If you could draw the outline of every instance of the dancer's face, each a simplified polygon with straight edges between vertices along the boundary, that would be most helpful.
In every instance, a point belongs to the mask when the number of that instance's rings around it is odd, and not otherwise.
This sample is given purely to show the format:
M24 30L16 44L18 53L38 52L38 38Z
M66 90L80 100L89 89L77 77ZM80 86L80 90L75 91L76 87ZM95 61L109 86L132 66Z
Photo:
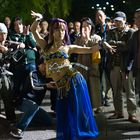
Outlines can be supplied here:
M60 41L64 40L65 35L66 25L63 23L61 22L56 24L56 28L54 28L53 35L55 41ZM55 26L54 25L54 27L55 27Z

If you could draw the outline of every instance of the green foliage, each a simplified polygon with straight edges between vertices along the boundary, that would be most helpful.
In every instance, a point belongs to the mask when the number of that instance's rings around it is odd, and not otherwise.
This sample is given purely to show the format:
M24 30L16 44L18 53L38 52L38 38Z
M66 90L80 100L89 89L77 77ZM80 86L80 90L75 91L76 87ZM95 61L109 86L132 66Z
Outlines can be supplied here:
M1 4L0 13L0 21L3 22L5 16L9 16L11 18L18 16L23 18L23 19L25 23L30 23L32 21L31 14L30 16L31 10L32 10L36 12L39 12L43 14L44 14L47 10L46 15L49 15L51 17L59 17L64 18L69 15L70 8L71 6L71 1L73 0L0 0L0 6ZM45 6L49 7L47 8L49 9L45 9Z
M71 6L72 0L47 0L46 2L48 9L48 11L52 18L53 17L66 18L68 16L71 9Z
M46 0L0 0L0 6L1 4L0 12L1 13L0 16L1 23L6 15L7 16L8 16L12 18L13 17L18 16L22 17L24 21L28 23L32 20L31 15L30 16L31 10L33 10L39 12L44 13L44 6L46 2Z

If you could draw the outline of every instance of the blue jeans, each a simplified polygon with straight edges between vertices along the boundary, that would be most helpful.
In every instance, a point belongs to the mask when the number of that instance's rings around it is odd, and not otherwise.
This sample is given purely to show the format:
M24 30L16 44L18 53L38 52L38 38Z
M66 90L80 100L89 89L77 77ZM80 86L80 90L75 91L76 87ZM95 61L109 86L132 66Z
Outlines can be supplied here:
M30 73L32 71L36 70L36 66L35 62L31 62L33 63L26 64L25 68L28 73Z
M23 112L23 114L22 114L20 119L17 125L15 126L18 128L24 131L27 128L31 121L34 123L35 122L40 124L40 125L42 124L47 126L52 124L52 119L46 111L41 108L34 102L28 99L23 98L23 102L22 103L18 108L19 110Z

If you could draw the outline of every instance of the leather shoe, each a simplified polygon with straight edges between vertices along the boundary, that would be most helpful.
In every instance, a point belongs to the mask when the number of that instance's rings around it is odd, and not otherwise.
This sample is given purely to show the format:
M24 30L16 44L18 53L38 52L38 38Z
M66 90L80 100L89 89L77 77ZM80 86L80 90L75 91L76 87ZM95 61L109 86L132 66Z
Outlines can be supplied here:
M105 112L102 110L104 109L100 107L98 108L94 111L94 113L99 114Z
M111 116L107 118L110 119L117 119L124 118L123 114L119 114L115 113Z
M138 123L139 122L136 117L137 116L129 116L128 121L129 121L133 123Z

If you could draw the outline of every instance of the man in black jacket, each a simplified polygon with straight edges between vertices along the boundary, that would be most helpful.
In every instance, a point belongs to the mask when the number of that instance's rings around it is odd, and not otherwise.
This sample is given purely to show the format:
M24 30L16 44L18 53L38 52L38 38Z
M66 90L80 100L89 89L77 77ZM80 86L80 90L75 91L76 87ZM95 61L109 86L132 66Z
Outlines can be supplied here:
M8 33L7 28L4 23L0 23L0 95L3 101L4 105L5 113L7 121L11 124L13 124L14 121L15 123L16 115L15 117L14 107L12 105L12 97L10 93L11 93L12 86L11 85L11 78L13 74L12 73L7 70L9 70L8 67L9 69L7 62L4 57L8 51L8 47L5 42L6 42L7 34Z
M126 94L127 109L128 115L128 119L129 121L134 123L138 123L138 121L136 118L136 103L135 92L133 92L131 88L129 83L130 81L133 82L133 80L131 74L131 72L128 76L128 78L126 78L126 70L125 72L129 49L128 44L134 32L132 29L128 29L126 26L126 17L125 13L119 11L115 13L114 24L115 24L115 28L109 31L108 38L107 36L107 41L110 45L116 49L116 51L112 54L110 54L110 59L109 57L110 62L109 66L111 70L110 75L110 79L113 91L113 100L115 111L115 112L112 116L108 117L111 119L115 119L124 118L123 109L123 101L122 92L124 88L124 90Z
M137 92L139 96L139 100L138 104L140 107L140 8L136 10L134 16L134 20L136 25L138 29L133 35L131 41L130 39L129 48L129 55L128 62L127 71L132 71L136 82L136 92ZM133 87L135 90L134 86L133 84Z
M43 123L44 125L49 126L53 124L53 120L46 111L41 108L40 108L39 104L40 105L45 95L47 87L48 88L55 88L55 84L54 82L50 82L46 84L46 77L45 75L46 71L46 67L44 62L44 58L42 58L39 60L38 67L38 71L34 71L30 73L30 75L27 79L23 89L23 93L21 98L22 100L18 107L19 110L23 112L24 112L21 117L19 121L16 125L16 129L12 130L10 133L13 137L18 138L22 138L23 136L23 132L28 126L32 120L41 124Z

